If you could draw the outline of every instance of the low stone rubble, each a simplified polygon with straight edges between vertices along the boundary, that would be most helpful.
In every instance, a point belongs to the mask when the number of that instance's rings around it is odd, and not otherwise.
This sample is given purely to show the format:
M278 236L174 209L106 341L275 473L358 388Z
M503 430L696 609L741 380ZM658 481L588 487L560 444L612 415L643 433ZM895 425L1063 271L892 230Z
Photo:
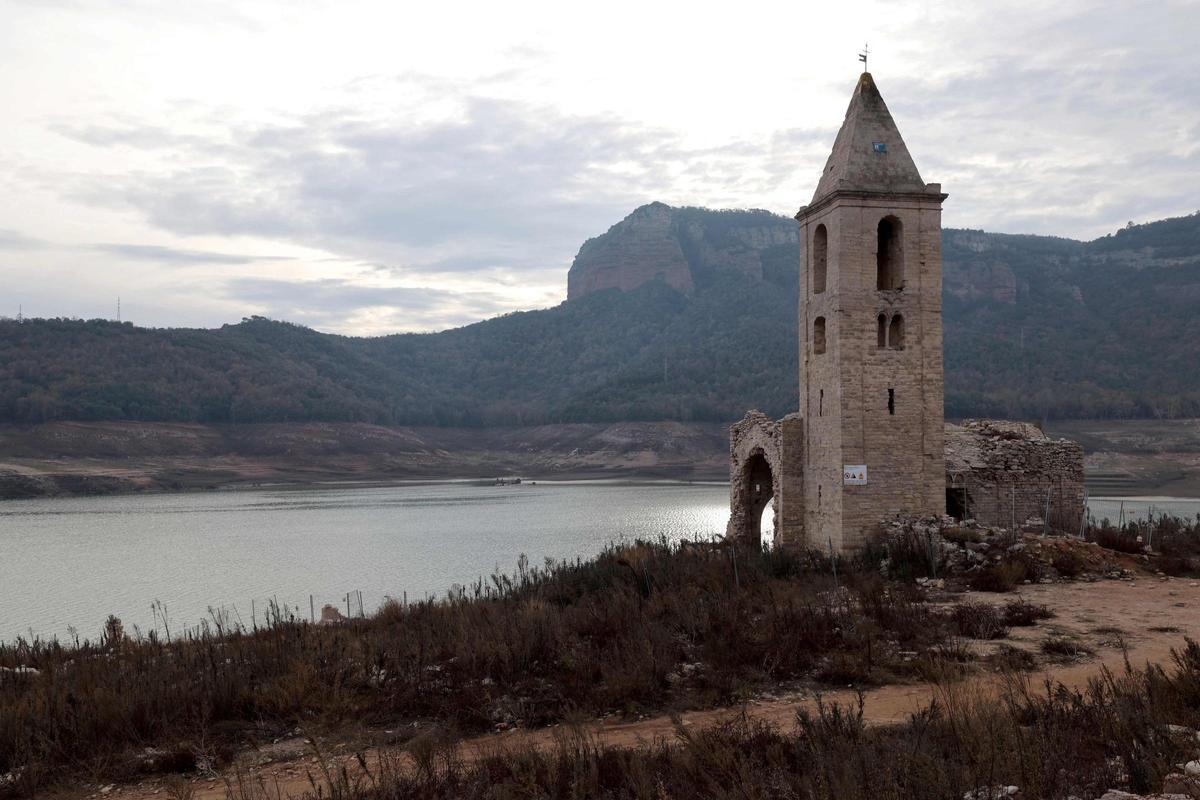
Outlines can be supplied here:
M883 521L880 530L885 544L891 545L904 538L927 554L932 577L918 577L915 582L926 588L944 589L946 578L954 576L967 577L999 562L1019 559L1030 565L1039 582L1050 583L1060 580L1098 581L1103 579L1132 580L1136 574L1132 567L1147 559L1114 552L1072 536L1034 534L981 525L973 520L959 521L943 517L898 517ZM885 559L882 570L887 574L890 565ZM1041 520L1031 520L1039 528Z

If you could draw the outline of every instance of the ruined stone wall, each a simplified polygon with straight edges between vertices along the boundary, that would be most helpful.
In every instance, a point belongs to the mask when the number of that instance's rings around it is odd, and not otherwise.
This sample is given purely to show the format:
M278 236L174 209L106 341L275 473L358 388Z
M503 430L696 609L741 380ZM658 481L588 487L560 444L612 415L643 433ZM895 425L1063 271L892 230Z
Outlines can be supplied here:
M793 546L803 543L803 423L800 415L794 414L776 422L759 411L749 411L743 420L730 427L730 503L731 513L726 536L757 542L762 508L768 500L754 497L750 469L759 454L765 459L771 474L771 497L775 499L773 524L775 546Z
M752 494L752 488L747 470L754 456L761 454L770 466L772 475L772 496L778 498L781 494L779 482L782 471L780 467L782 450L780 424L758 410L750 410L743 419L730 427L730 502L731 515L727 528L727 537L739 539L754 539L757 531L759 509ZM775 506L777 515L782 503L776 501ZM778 531L778 518L774 528Z
M946 483L948 491L959 491L965 501L964 516L985 525L1008 528L1012 525L1038 524L1045 518L1048 503L1050 527L1057 531L1078 532L1084 507L1083 450L1078 443L1063 439L1051 439L1036 427L1025 423L990 420L967 420L960 425L946 424Z
M783 547L800 548L813 545L805 536L805 497L804 476L805 456L804 448L805 438L803 416L797 412L786 416L779 422L781 435L780 480L780 493L776 503L777 513L776 544Z

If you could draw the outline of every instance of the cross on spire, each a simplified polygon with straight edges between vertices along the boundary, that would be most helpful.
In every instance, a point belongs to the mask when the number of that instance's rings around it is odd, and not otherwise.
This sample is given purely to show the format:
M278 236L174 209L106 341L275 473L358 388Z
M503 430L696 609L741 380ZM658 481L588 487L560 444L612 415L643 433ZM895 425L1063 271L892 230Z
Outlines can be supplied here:
M858 59L863 63L863 72L869 72L868 66L869 46L865 43L862 51L858 55Z

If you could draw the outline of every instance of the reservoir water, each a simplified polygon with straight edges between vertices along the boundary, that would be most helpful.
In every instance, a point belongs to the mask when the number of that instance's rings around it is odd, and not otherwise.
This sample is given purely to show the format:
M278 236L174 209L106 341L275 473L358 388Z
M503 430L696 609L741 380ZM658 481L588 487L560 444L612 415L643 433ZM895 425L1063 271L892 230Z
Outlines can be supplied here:
M95 638L109 613L121 617L127 629L163 627L150 605L161 602L173 633L198 623L212 611L247 625L273 600L308 616L311 598L318 611L326 602L346 610L346 594L352 593L351 607L357 612L359 592L368 613L387 597L442 595L454 584L466 584L497 571L513 573L522 554L534 565L544 560L594 556L608 543L644 538L705 539L723 533L728 511L728 486L718 483L539 482L535 485L485 486L464 482L377 487L147 495L0 502L0 641L22 636ZM1125 518L1163 512L1193 517L1200 512L1200 500L1125 498ZM1092 499L1092 514L1117 520L1122 500Z
M213 608L249 626L253 608L259 619L270 599L309 614L311 594L317 611L327 602L346 610L346 593L355 592L350 605L357 612L359 594L368 613L388 596L418 598L501 571L513 573L522 554L535 566L544 560L594 556L609 542L649 538L707 538L723 532L728 512L728 488L724 484L541 482L487 487L467 482L356 488L168 494L0 502L0 641L33 635L66 639L73 628L84 638L95 638L109 613L145 631L156 625L151 603L162 602L173 633L200 622Z

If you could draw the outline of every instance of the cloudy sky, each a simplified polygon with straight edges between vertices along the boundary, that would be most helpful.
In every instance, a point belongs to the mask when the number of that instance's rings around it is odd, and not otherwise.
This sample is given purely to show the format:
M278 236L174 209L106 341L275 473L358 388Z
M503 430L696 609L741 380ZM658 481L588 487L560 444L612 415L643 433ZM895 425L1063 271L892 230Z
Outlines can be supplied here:
M0 315L114 317L120 295L124 319L151 326L215 326L257 313L335 332L365 334L446 328L508 311L554 305L565 297L566 272L579 245L644 203L763 208L790 215L810 197L858 74L857 50L870 41L871 68L925 178L948 190L945 225L1091 238L1125 225L1200 209L1200 2L799 2L413 3L97 0L0 0Z

